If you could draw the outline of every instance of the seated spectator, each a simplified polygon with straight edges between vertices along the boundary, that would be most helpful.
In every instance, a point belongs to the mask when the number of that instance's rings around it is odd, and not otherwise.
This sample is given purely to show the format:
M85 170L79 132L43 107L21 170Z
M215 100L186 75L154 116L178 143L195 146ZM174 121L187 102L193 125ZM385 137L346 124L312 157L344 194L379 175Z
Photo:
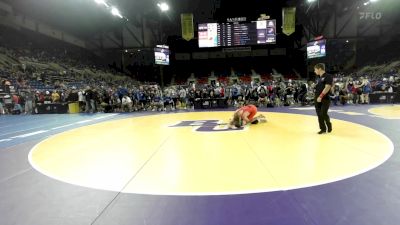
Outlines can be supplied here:
M259 99L258 97L258 102L259 106L267 105L268 101L267 100L267 90L266 85L265 87L263 83L262 85L260 85L257 89L258 95Z
M151 102L152 107L152 111L163 111L164 109L164 103L160 95L156 95L153 99L152 104Z
M133 103L130 97L126 95L125 94L122 98L121 104L122 108L123 111L127 112L131 112L132 110L132 103Z
M346 87L343 84L341 88L340 87L339 96L339 102L343 105L345 105L348 101L348 95Z
M59 93L55 90L54 90L51 95L52 104L53 103L59 103L60 101L60 97Z
M361 100L361 104L369 104L369 95L372 91L371 85L368 79L366 78L364 78L361 85L362 91Z
M50 104L52 101L52 97L49 91L46 91L44 97L44 103L46 104Z
M334 105L337 105L340 99L340 93L339 95L340 90L339 85L335 85L335 86L331 88L333 89L330 94L330 98L332 101Z
M78 102L79 98L79 95L76 89L76 87L72 87L72 89L70 93L68 95L66 100L69 102Z
M21 114L23 110L22 109L20 102L20 96L16 95L14 95L13 94L12 99L14 106L12 110L12 114Z
M0 115L6 114L5 113L5 111L3 105L3 100L4 99L0 98Z

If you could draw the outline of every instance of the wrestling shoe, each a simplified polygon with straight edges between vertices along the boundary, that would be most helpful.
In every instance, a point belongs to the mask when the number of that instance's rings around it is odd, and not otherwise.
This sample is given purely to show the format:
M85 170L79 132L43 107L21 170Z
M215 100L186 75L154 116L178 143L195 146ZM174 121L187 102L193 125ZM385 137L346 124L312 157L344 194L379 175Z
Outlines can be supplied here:
M258 118L259 122L262 123L266 123L267 121L265 117L260 117L262 118Z

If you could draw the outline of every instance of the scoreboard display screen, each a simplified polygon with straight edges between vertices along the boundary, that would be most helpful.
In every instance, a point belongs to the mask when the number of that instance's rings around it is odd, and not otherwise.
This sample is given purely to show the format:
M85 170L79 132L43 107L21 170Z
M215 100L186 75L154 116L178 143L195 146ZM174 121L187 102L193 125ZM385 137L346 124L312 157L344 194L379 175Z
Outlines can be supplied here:
M307 58L309 59L322 57L326 56L326 40L324 39L322 40L318 40L307 43Z
M198 25L198 33L199 47L220 47L239 46L248 45L271 44L276 44L276 20L262 20L260 21L245 22L231 23L206 23Z
M160 65L169 65L170 63L169 57L170 55L170 51L168 46L162 45L158 45L155 49L154 47L155 60L155 64Z

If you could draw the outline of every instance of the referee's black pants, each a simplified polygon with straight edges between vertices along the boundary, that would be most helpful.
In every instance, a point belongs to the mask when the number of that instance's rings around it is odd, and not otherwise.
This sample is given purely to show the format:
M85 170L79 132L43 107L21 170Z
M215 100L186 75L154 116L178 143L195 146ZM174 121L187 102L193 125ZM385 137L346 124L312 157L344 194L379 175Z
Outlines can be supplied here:
M330 116L329 118L328 112L330 104L330 102L329 98L323 98L321 102L317 102L315 99L315 105L316 111L318 118L319 125L320 129L320 131L324 132L329 131L329 133L332 129L332 125L330 121Z

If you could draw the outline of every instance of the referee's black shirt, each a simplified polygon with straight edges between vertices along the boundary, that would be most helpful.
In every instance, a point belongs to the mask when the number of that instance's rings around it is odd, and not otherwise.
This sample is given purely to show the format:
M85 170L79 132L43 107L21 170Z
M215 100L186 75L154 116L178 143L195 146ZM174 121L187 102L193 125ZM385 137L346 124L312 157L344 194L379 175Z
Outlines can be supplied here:
M332 87L333 83L333 76L330 74L324 73L323 75L318 78L316 87L315 92L315 96L317 99L320 94L321 94L324 89L326 84L331 85ZM329 97L329 92L324 96L325 99L328 95Z

